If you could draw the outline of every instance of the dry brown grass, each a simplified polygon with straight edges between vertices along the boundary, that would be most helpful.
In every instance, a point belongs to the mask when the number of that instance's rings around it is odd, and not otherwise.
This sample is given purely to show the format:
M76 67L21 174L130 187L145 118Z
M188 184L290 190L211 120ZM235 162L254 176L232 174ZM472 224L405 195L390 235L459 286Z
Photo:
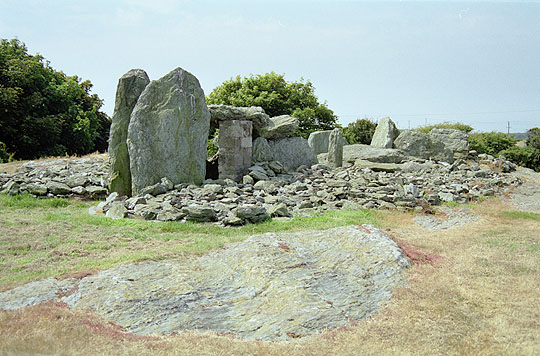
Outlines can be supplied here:
M97 318L56 305L43 305L16 311L0 312L0 353L17 355L32 354L71 355L521 355L540 355L540 221L516 218L501 213L511 209L496 199L481 204L475 211L484 215L482 220L464 227L432 232L421 229L412 224L412 214L385 212L385 226L393 237L404 244L411 255L427 263L417 263L410 270L408 286L397 290L391 300L372 319L355 323L349 327L328 331L317 336L286 342L242 341L231 336L192 332L166 337L138 337L125 334L117 327Z

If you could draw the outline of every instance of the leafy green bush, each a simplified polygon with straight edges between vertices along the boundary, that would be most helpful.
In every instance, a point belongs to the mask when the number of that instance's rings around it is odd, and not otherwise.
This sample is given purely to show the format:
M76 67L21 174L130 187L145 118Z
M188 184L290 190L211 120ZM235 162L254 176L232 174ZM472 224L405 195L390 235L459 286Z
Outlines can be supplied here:
M314 88L311 82L302 79L298 82L287 82L282 75L272 72L261 75L253 75L242 78L238 76L222 83L209 94L206 100L208 104L222 104L238 106L261 106L270 117L288 114L299 119L299 127L297 135L307 138L312 131L334 129L337 125L337 116L328 108L326 103L320 103L314 93Z
M537 171L540 170L540 150L529 146L525 147L514 146L508 149L500 151L499 154L503 156L510 161L521 166L533 169Z
M469 142L471 150L475 150L479 153L484 153L489 154L494 156L498 156L499 152L510 148L515 145L516 141L512 136L503 133L495 132L490 132L486 133L473 133L469 135Z
M349 144L370 144L376 128L378 124L366 118L363 119L358 119L353 122L348 124L342 131L344 136Z
M420 127L419 126L418 131L426 133L428 133L433 129L435 128L440 129L455 129L469 133L474 129L470 126L465 124L459 123L455 123L445 122L439 124L431 125Z
M527 131L527 138L526 145L540 150L540 128L533 128Z
M7 149L6 145L2 142L0 142L0 163L2 163L9 162L11 159L13 155L8 152Z
M9 152L15 152L15 159L29 159L45 156L73 154L83 155L97 150L106 151L110 124L110 120L107 115L99 110L103 102L97 95L89 93L92 87L91 81L82 81L76 76L67 76L62 72L54 70L42 56L28 54L26 46L17 39L8 40L2 39L0 43L0 141L4 142Z
M207 149L207 158L211 158L212 157L218 152L219 148L217 144L217 141L219 133L219 129L215 129L213 133L210 133L211 136L208 138Z

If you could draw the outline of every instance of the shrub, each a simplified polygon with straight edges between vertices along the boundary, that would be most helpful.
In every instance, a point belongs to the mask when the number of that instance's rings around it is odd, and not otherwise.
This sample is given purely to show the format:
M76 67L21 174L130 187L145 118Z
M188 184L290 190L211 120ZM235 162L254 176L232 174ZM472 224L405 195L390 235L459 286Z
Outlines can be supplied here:
M7 149L6 145L2 142L0 142L0 163L2 163L9 162L11 159L13 155L8 152Z
M109 116L99 110L103 102L97 95L89 93L92 87L91 81L83 81L76 76L67 76L62 72L54 70L42 56L29 54L25 45L17 39L10 40L2 39L0 43L0 141L4 142L8 151L15 152L16 158L27 159L55 155L76 154L80 155L93 152L106 150L110 124Z
M490 132L486 133L476 133L470 134L469 139L470 149L475 150L479 153L484 153L489 154L494 156L498 156L499 152L510 148L514 146L516 141L512 136L503 133L495 132Z
M343 135L349 144L370 144L376 128L378 124L366 118L363 119L359 119L353 122L348 124L347 127L343 128Z
M533 169L539 172L540 168L540 150L529 146L523 147L513 146L513 147L500 151L499 154L503 156L510 161L521 166Z
M533 128L527 131L527 139L526 143L528 147L529 146L540 150L540 128Z
M469 133L474 129L470 126L465 124L459 123L455 123L445 122L439 124L431 125L420 127L419 126L418 131L426 133L428 133L433 129L435 128L440 129L455 129Z
M261 75L253 75L242 78L238 76L223 83L212 91L206 99L208 104L222 104L238 106L261 106L270 117L282 115L290 115L299 119L299 125L297 135L307 138L311 132L332 129L337 126L337 116L327 107L326 103L320 103L314 93L314 88L311 82L302 79L298 82L287 82L282 74L272 72Z

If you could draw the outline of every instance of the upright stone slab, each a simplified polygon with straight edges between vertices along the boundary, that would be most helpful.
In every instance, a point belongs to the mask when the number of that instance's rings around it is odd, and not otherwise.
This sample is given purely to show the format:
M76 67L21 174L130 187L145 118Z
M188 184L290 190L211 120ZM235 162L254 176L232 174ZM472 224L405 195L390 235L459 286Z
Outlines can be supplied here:
M204 93L196 77L181 68L176 68L161 79L153 81L147 86L141 95L132 113L129 125L127 140L132 181L132 190L135 195L146 187L160 182L161 178L168 177L174 184L185 183L201 184L205 177L207 141L210 119L210 115L206 106Z
M444 146L452 151L455 159L463 159L467 158L469 151L469 134L466 132L454 129L439 129L435 128L428 134L432 137L443 142Z
M442 141L439 140L435 137L428 134L413 130L406 130L399 135L394 142L395 147L408 155L425 159L430 159L438 161L442 161L450 163L454 162L453 152L445 146Z
M219 150L219 160L218 167L220 180L228 178L236 181L240 181L251 165L252 155L252 122L247 120L231 120L229 121L221 121L219 125L219 140L218 144Z
M390 118L387 117L380 120L377 126L375 131L371 142L371 146L383 148L393 148L394 139L395 140L399 134L399 130L397 128L395 124Z
M299 137L292 137L278 140L272 140L268 141L270 148L270 152L272 152L272 160L282 163L285 169L290 171L296 169L302 165L310 166L318 163L317 158L313 151L309 146L306 139Z
M333 130L325 130L323 131L316 131L311 133L308 138L308 144L317 156L322 153L328 153L329 139L330 135ZM348 144L345 138L342 135L343 146Z
M116 192L120 195L131 196L131 177L129 156L126 142L130 117L139 97L150 81L146 72L140 69L132 69L120 78L117 87L114 110L110 130L109 152L110 170L110 175L109 192Z
M343 138L342 134L341 129L337 128L331 131L331 133L329 137L328 154L327 160L328 164L331 168L337 168L342 166L343 160Z

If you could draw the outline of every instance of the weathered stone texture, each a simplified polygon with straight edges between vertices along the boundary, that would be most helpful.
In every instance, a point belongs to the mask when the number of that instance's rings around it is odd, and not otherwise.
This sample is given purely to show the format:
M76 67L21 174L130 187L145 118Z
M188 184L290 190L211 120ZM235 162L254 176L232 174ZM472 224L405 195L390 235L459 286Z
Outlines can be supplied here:
M259 135L267 139L280 139L289 137L295 133L298 128L299 124L298 119L292 117L288 115L283 115L279 116L270 118L267 126L263 127L259 131Z
M453 154L455 159L463 159L467 158L469 151L469 143L468 141L469 137L468 133L460 130L450 129L439 129L435 128L429 133L431 137L435 138L443 143L445 147L451 150Z
M151 82L142 93L132 113L128 131L128 136L127 140L132 180L132 190L135 194L147 186L157 183L164 177L169 178L174 184L185 183L201 184L205 177L207 140L210 120L210 115L206 106L204 93L196 77L181 68L177 68L162 78Z
M228 121L221 121L219 127L219 139L218 143L219 149L219 178L224 179L228 178L236 181L240 181L251 165L252 155L252 122L245 120L230 120Z
M451 163L455 160L454 159L452 151L446 147L443 142L428 134L413 130L406 130L399 135L394 142L394 146L404 152L408 155L425 159L429 159Z
M349 325L352 320L360 320L368 317L379 308L380 303L389 299L394 289L406 282L403 273L411 262L392 239L382 231L371 225L341 227L320 231L305 231L294 233L270 233L252 236L242 242L231 244L201 257L182 262L152 261L114 267L83 278L58 281L51 279L32 283L0 294L0 308L13 309L46 301L61 301L78 310L90 310L136 334L158 334L167 335L188 330L211 330L217 332L230 332L247 339L285 340L319 333L326 329ZM56 294L73 288L72 294L62 298ZM259 209L255 207L251 213L256 214Z
M383 148L392 148L394 140L399 135L399 131L394 122L389 118L387 117L380 120L377 126L375 131L371 142L371 146Z
M359 159L366 160L374 162L389 163L401 163L409 158L402 152L396 149L387 149L360 144L354 144L350 145L344 146L344 161L353 163Z
M328 155L327 159L329 167L333 168L337 168L342 166L343 162L343 138L342 134L341 129L337 128L332 131L329 138Z
M333 130L325 130L323 131L316 131L311 133L308 138L308 144L314 152L317 155L328 152L329 140L330 135ZM346 139L343 136L343 145L347 145Z
M299 137L293 137L277 140L272 140L268 141L263 138L258 138L254 144L254 151L253 162L270 161L277 161L281 163L286 170L294 170L302 165L309 166L317 163L317 158L309 146L306 139Z
M213 104L207 106L211 116L211 125L216 128L219 127L219 122L231 120L247 120L252 122L253 128L253 133L259 135L260 129L269 125L269 115L267 115L261 107L238 107L227 105L219 105Z
M110 162L110 175L109 192L117 192L122 195L131 195L131 180L130 163L127 145L126 141L130 117L140 95L150 81L146 72L140 69L132 69L120 78L117 87L115 105L110 130L109 148Z

